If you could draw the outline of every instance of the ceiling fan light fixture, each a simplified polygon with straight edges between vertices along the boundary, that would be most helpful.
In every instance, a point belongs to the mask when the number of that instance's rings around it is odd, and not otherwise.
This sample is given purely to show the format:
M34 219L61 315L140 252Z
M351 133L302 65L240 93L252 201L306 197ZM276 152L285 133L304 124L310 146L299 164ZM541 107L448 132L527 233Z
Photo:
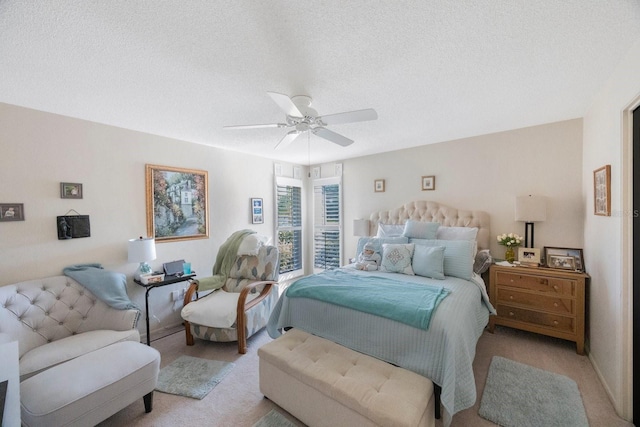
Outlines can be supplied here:
M378 118L376 111L372 109L360 110L319 116L316 110L310 107L313 98L306 95L297 95L290 97L286 95L274 92L267 92L272 99L285 114L286 123L281 123L257 125L224 126L228 129L251 129L256 128L283 127L296 128L289 132L276 144L275 149L280 149L290 144L302 133L311 132L324 139L341 146L351 145L354 141L328 129L324 126L347 123L374 120Z

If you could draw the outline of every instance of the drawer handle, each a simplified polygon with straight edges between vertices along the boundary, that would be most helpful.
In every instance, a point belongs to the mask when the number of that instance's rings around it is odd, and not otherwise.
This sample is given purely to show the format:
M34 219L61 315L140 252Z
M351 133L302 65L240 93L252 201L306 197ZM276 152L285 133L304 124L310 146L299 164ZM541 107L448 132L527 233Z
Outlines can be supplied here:
M556 301L554 304L554 307L558 307L559 305Z
M515 298L511 295L510 297L509 295L509 299L512 300Z
M514 316L514 313L513 312L509 312L509 316Z
M556 284L555 286L554 284L553 289L557 291L559 288Z
M553 324L556 326L560 323L556 320L554 320Z

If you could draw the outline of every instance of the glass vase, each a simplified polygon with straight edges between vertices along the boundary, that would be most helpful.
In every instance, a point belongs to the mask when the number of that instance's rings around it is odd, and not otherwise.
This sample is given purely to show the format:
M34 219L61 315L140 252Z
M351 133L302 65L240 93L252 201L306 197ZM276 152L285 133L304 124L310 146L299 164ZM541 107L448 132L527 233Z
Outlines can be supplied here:
M515 252L513 247L507 247L505 253L505 260L509 262L509 263L513 263L515 260Z

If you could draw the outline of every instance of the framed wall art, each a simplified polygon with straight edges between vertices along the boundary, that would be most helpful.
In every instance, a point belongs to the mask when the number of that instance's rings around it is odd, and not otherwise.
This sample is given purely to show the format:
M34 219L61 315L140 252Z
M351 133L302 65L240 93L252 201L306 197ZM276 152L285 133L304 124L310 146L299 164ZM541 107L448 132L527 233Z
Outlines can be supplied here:
M60 182L60 197L64 199L83 199L83 187L81 183L70 183Z
M158 243L183 240L208 238L209 234L208 197L208 172L203 170L189 169L146 164L146 196L147 234L154 237Z
M251 212L252 224L260 224L264 223L263 198L250 198L251 206Z
M422 176L422 190L424 191L431 190L435 190L435 176Z
M582 249L578 248L571 248L549 247L544 247L543 254L543 259L548 267L552 267L554 263L555 259L549 261L549 257L571 257L575 259L574 263L576 271L585 272L584 257Z
M594 171L594 214L602 216L611 216L611 165L606 165Z
M383 179L378 179L374 180L374 191L377 192L384 192L385 190L385 180Z
M20 221L24 221L24 205L21 203L0 203L0 222Z

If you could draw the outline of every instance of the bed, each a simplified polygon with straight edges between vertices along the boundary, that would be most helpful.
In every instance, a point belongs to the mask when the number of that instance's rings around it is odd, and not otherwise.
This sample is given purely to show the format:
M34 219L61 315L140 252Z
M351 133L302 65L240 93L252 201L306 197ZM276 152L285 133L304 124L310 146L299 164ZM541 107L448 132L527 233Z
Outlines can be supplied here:
M267 325L270 336L276 339L287 328L294 327L420 374L432 380L441 389L440 398L444 411L444 424L448 425L455 413L472 406L476 400L476 389L472 366L477 341L488 322L489 315L495 312L489 301L484 283L478 272L489 263L489 216L485 212L460 210L429 201L415 201L393 210L372 213L370 217L370 234L379 237L361 238L358 243L358 251L367 243L375 243L383 255L382 265L387 267L377 271L360 271L352 265L344 266L336 272L321 273L311 278L300 279L292 284L279 299ZM351 280L366 282L391 280L441 289L447 294L435 307L425 328L385 317L384 309L377 313L330 302L303 294L296 295L296 289L311 285L310 281L321 281L325 277L327 286L334 280L344 280L344 288L349 288ZM408 274L406 265L396 269L387 262L391 250L407 250L412 247L411 264L414 275L388 271L403 271ZM434 253L443 253L442 270L444 277L438 279L438 261L433 268ZM354 294L364 292L354 284ZM430 258L423 257L426 249ZM401 229L404 236L396 235Z

